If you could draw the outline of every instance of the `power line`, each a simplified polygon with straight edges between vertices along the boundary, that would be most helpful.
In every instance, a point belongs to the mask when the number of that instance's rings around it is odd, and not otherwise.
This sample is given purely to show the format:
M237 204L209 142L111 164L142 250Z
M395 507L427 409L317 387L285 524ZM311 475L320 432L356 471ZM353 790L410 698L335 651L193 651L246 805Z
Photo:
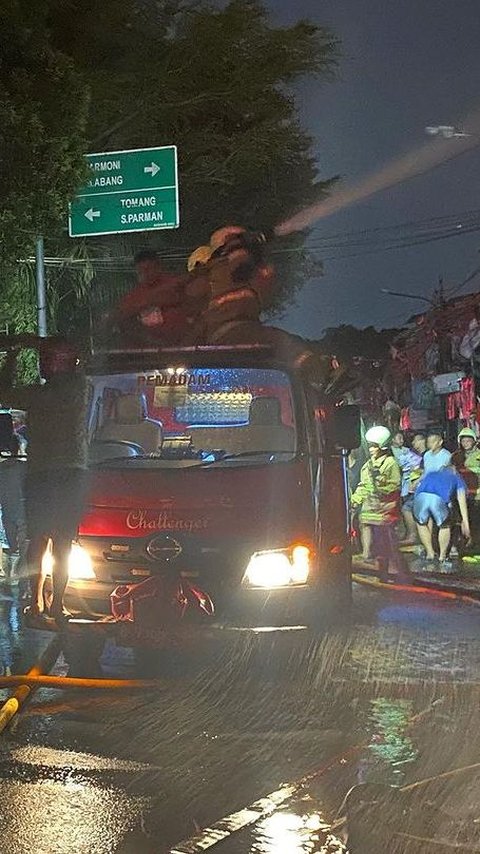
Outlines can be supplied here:
M477 267L450 293L449 298L453 297L458 293L468 284L480 274L480 267Z
M372 246L373 245L363 247L363 251L344 253L336 253L332 255L321 255L321 260L325 261L340 260L365 256L393 250L407 249L447 239L480 231L480 223L470 228L460 231L454 231L447 233L433 235L426 237L401 241L394 243ZM348 249L348 245L340 248ZM330 249L337 248L331 245Z
M321 260L337 260L360 257L366 255L398 249L405 249L480 231L480 208L459 214L436 217L370 229L341 232L316 238L315 242L300 247L272 246L272 256L280 256L307 252L314 253L321 253ZM45 262L50 266L77 268L84 266L92 266L97 272L105 271L129 273L132 268L132 256L109 255L101 257L69 258L58 256L48 256ZM167 262L185 262L190 251L182 247L175 247L157 251L160 259ZM469 276L458 288L459 290L471 280ZM33 264L34 258L27 258L26 262ZM333 250L339 250L332 255L324 254Z

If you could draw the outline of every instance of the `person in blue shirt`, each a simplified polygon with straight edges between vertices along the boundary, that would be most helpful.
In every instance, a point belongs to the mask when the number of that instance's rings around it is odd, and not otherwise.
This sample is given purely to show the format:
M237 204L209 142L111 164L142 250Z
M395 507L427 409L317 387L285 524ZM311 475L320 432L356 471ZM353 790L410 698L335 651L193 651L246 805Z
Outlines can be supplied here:
M462 534L466 539L470 539L470 530L467 503L467 488L465 483L453 466L448 465L437 471L426 471L415 491L413 511L418 527L419 537L426 551L428 561L433 562L436 558L433 543L433 523L438 527L439 557L443 570L448 571L449 567L446 560L451 537L452 517L452 502L456 498L460 509Z
M439 430L431 429L427 436L427 450L423 458L423 465L425 472L432 472L437 471L451 464L452 454L444 447L444 440L442 432Z

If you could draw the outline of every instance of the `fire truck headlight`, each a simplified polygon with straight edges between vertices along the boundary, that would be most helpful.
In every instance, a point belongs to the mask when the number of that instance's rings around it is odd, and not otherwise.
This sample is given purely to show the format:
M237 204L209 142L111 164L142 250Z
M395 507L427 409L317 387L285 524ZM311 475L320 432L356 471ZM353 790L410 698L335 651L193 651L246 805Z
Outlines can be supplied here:
M72 547L70 553L68 566L69 568L69 580L90 580L95 579L95 575L90 556L86 549L81 546L77 543L72 543Z
M90 580L96 578L89 553L81 546L73 541L68 561L68 570L69 580ZM42 560L42 571L45 576L51 576L54 566L54 558L52 553L51 542L44 553Z
M255 552L252 556L247 567L243 580L244 586L269 589L306 584L310 571L310 549L302 545L297 545L289 549Z

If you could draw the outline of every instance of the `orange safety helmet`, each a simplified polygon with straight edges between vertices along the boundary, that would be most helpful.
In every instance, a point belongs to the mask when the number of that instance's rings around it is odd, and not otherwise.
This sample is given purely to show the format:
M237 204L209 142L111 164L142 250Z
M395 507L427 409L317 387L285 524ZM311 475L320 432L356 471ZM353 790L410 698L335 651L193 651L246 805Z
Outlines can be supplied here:
M188 272L192 272L197 266L201 266L205 265L209 261L212 254L212 248L207 245L202 245L197 248L188 258L187 266Z

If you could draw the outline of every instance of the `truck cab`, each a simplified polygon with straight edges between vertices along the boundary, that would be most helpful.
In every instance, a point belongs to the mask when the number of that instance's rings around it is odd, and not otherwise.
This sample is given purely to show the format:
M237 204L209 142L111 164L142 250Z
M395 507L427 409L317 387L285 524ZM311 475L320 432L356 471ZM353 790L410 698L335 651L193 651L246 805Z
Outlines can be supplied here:
M211 596L218 614L238 617L252 625L303 620L327 604L341 612L349 603L351 566L344 452L336 440L347 422L351 422L340 442L346 447L354 446L357 427L351 411L338 427L345 410L307 380L294 364L278 357L272 347L248 346L112 351L96 355L89 366L90 402L88 421L91 478L88 502L73 550L66 601L69 608L84 615L94 616L109 612L111 592L120 585L138 583L157 574L175 574L198 585Z

